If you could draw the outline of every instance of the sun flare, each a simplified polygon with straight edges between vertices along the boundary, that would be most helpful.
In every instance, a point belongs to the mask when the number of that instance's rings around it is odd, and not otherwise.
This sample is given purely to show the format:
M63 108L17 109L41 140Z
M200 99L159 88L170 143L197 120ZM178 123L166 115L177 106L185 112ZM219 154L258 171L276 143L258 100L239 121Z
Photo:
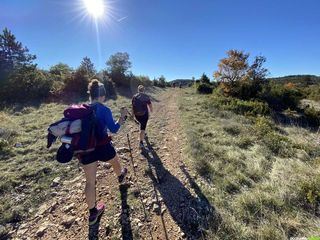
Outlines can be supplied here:
M98 18L103 16L105 9L105 8L103 0L83 0L85 7L90 15L94 17L94 18Z

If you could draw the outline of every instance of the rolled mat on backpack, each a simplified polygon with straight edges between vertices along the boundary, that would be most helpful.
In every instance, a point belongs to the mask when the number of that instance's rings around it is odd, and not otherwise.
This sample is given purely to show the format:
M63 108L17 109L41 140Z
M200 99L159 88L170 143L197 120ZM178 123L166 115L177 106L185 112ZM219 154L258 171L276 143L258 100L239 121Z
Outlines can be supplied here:
M81 132L81 127L82 123L81 119L79 119L72 121L65 119L66 120L61 120L57 122L50 125L48 129L49 132L56 137L60 137L66 134L72 134Z

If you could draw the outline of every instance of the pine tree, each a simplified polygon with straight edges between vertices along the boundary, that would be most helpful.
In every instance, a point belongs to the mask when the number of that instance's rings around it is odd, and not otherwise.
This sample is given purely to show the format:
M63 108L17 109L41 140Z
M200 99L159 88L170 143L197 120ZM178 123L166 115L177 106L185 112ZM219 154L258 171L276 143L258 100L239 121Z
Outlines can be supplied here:
M96 70L94 66L94 65L89 57L84 57L80 65L79 70L83 71L87 74L88 78L93 78L96 74Z
M35 60L36 56L29 53L28 48L22 46L22 43L16 41L16 37L6 27L0 35L0 79L2 80L6 78L12 71L18 68L33 65L33 60Z

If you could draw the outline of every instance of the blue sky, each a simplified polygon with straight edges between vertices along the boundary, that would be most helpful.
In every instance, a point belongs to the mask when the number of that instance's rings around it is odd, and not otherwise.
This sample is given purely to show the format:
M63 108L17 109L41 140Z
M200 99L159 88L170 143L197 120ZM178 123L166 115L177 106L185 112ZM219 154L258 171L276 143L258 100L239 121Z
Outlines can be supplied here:
M267 57L266 66L269 70L271 76L279 76L297 74L311 74L320 75L320 0L314 0L166 0L105 0L108 10L105 14L106 18L98 20L99 37L97 38L96 28L93 19L85 14L81 0L0 0L0 29L7 27L15 34L18 40L28 47L31 53L36 54L39 67L46 69L59 62L66 63L73 67L78 67L84 55L90 57L98 70L104 68L107 58L116 52L128 52L132 63L132 73L139 75L147 75L152 78L164 75L167 79L199 77L204 71L210 78L217 67L219 60L226 56L226 51L230 49L237 49L247 51L253 56L261 54Z

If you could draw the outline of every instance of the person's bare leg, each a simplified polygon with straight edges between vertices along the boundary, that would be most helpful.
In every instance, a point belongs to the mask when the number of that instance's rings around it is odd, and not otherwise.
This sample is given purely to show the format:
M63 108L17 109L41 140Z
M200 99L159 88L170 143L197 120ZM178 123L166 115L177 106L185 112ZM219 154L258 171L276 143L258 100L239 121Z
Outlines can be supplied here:
M95 189L96 183L96 178L97 166L98 162L96 160L96 162L86 165L82 165L83 168L85 173L86 180L85 191L86 201L89 209L92 209L94 206L95 208L96 200L96 187Z
M118 156L117 154L113 159L109 160L108 162L112 165L113 169L117 176L120 176L121 174L121 167Z
M142 142L144 140L145 136L145 130L140 130L140 142Z

